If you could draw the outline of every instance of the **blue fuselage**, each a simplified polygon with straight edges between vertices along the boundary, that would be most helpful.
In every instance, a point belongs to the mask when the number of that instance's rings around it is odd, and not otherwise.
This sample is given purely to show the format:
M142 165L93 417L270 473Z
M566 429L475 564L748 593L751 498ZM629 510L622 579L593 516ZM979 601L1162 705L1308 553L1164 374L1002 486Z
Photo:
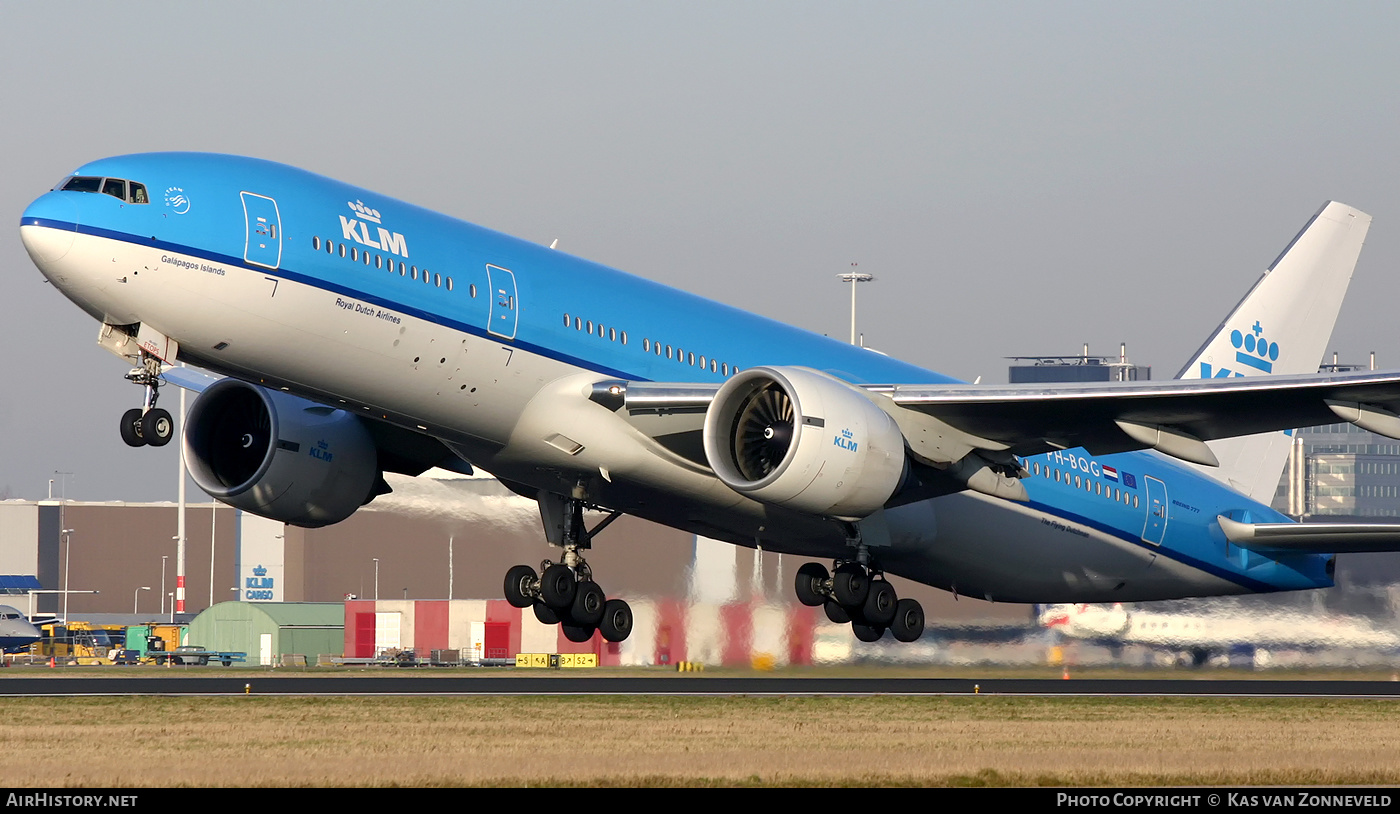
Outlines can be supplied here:
M56 190L39 197L22 216L26 244L39 267L69 298L107 325L149 324L180 343L179 359L443 439L486 470L528 488L557 490L571 475L523 450L519 425L551 383L579 373L637 382L722 382L734 372L756 366L807 366L854 384L940 384L956 380L894 359L292 167L232 156L172 153L107 158L78 168L74 177L125 180L125 198L98 190ZM1011 601L1104 601L1296 589L1330 585L1330 557L1311 554L1272 559L1228 545L1215 520L1218 514L1259 522L1284 522L1280 513L1153 451L1100 456L1071 449L1027 458L1029 503L1018 504L964 491L889 511L891 544L883 560L890 571L958 592ZM845 539L835 524L763 507L707 481L637 475L621 464L601 481L601 504L740 544L818 556L839 556ZM143 186L145 203L133 199L133 183Z

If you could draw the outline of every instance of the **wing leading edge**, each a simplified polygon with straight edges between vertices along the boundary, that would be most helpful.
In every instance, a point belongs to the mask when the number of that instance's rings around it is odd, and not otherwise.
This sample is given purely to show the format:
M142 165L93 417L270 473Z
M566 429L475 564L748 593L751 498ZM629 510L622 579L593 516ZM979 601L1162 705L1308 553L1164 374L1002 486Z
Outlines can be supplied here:
M937 420L967 437L972 448L1009 452L1022 456L1078 447L1098 455L1152 448L1176 457L1210 465L1215 461L1204 441L1346 421L1390 437L1400 437L1400 371L1075 385L1071 387L1011 387L996 385L886 385L861 388L888 412L906 411ZM608 401L613 409L625 406L630 413L703 413L719 386L678 383L608 382L599 385L595 400Z

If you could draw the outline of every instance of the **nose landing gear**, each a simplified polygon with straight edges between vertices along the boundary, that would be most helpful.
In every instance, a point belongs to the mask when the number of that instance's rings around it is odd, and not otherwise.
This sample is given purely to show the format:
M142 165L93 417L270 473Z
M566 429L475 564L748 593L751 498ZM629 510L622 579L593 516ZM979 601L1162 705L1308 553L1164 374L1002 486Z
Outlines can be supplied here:
M174 436L175 424L169 412L156 406L161 373L160 360L143 352L140 367L134 368L125 375L127 379L145 388L143 407L127 410L122 416L120 424L121 439L129 446L138 447L147 445L157 447L167 445Z

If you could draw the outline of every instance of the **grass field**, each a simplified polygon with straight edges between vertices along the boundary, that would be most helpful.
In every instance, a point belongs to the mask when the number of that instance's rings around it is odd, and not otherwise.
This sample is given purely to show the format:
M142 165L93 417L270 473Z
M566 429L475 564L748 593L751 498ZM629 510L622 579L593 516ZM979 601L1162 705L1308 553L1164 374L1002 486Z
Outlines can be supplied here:
M0 785L9 786L726 786L1369 785L1400 785L1400 703L1379 700L1018 698L983 696L918 698L536 697L488 698L458 697L2 698L7 760L0 762Z

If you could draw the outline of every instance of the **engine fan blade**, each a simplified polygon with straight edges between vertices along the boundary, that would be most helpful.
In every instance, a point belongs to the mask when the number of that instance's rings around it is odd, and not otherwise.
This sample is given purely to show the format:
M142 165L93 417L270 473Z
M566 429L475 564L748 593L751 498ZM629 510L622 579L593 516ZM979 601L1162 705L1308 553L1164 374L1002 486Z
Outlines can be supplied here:
M750 480L759 480L773 472L786 456L792 442L794 406L788 394L776 384L769 384L750 397L740 410L734 433L735 462L742 475Z

